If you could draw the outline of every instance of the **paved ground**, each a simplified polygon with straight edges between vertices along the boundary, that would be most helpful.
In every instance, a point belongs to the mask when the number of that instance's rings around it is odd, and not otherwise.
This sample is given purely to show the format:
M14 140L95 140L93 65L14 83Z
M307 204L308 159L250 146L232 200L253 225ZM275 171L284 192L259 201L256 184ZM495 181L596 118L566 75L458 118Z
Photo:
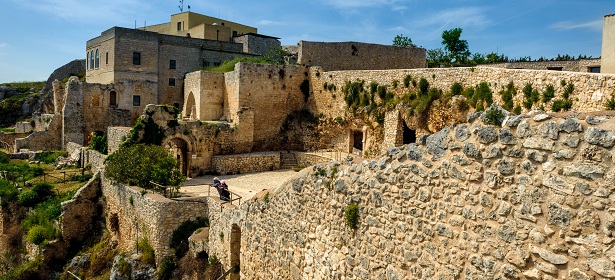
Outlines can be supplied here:
M210 196L218 196L217 191L206 184L213 182L213 178L217 177L221 180L225 180L229 188L229 190L242 196L242 202L251 198L257 193L265 189L271 190L281 185L297 174L297 172L290 170L277 170L274 171L251 173L232 175L224 175L216 176L208 175L189 179L184 182L184 186L180 188L180 192L182 195L195 197L198 196L208 196L208 188L210 192Z

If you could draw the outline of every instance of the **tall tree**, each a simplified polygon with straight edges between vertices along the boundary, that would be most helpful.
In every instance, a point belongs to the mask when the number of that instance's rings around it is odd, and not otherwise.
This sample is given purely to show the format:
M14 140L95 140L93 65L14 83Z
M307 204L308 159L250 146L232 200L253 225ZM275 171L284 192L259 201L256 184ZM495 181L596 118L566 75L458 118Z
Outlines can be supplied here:
M393 46L404 47L414 47L417 46L413 44L411 38L407 37L402 34L399 35L395 36L393 40Z
M443 31L442 36L442 43L447 51L450 55L450 57L455 59L455 63L461 63L466 62L470 54L468 44L466 40L461 40L460 37L462 32L462 28L456 28L452 29Z

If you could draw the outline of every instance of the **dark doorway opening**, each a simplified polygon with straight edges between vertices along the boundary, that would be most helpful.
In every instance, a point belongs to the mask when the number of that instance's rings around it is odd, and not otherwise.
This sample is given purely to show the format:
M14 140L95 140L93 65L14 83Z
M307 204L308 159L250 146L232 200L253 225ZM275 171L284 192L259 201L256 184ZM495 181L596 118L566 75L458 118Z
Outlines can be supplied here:
M187 172L188 168L188 146L186 141L180 138L173 138L169 143L167 148L170 149L171 153L173 154L177 161L178 167L183 175L188 176Z
M363 150L363 132L361 131L353 131L353 148L354 148L361 151Z
M411 129L407 126L405 122L403 122L403 144L417 143L416 142L416 131Z
M241 240L241 230L237 224L233 224L231 229L230 244L230 264L232 272L230 275L230 280L236 280L240 279L240 273L239 275L240 267L240 262Z

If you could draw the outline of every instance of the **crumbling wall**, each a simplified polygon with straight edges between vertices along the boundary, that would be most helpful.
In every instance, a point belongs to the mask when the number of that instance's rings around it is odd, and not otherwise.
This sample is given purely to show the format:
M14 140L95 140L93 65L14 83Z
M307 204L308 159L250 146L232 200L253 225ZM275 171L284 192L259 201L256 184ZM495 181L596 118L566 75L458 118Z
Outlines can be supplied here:
M241 227L241 275L247 279L335 279L339 278L434 279L470 279L517 278L542 279L562 278L586 279L615 277L615 252L613 247L615 224L613 209L615 178L613 163L615 140L615 118L597 115L570 115L559 119L545 114L511 116L502 128L485 124L480 120L448 127L435 134L420 139L420 143L390 148L385 157L347 166L331 163L304 170L288 184L270 192L269 198L246 202L238 210L210 205L210 254L216 254L227 268L230 264L230 232L234 223ZM346 210L353 203L358 204L358 218L355 231L345 224Z

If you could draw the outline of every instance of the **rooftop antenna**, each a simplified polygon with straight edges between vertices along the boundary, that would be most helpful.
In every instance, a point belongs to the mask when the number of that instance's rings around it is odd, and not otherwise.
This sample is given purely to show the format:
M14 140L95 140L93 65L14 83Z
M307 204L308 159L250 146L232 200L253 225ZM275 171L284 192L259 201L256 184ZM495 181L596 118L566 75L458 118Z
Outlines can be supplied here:
M190 13L190 8L191 8L189 4L188 6L188 10Z
M180 13L184 12L183 11L183 2L184 2L183 0L179 0L180 5L178 5L179 10L180 8Z

